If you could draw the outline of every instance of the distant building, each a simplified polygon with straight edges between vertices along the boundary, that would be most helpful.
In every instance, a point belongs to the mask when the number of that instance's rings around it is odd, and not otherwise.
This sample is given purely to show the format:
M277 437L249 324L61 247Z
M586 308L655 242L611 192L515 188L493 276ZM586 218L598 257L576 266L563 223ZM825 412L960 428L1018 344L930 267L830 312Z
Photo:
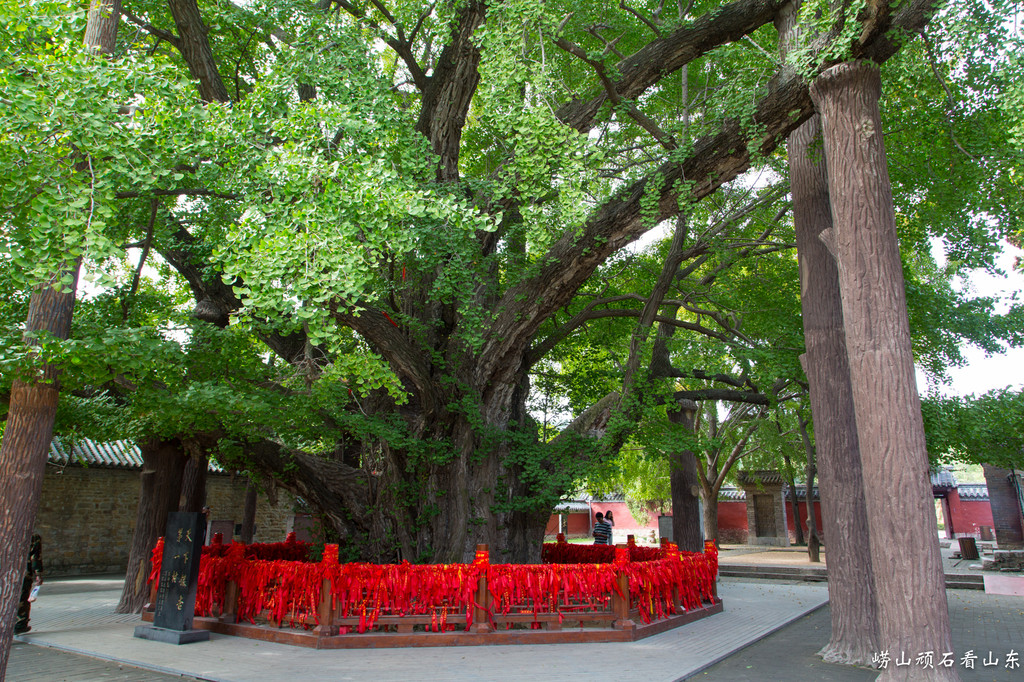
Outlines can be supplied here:
M943 520L944 533L947 538L970 536L984 540L992 540L993 513L986 484L958 484L951 471L943 469L932 473L932 488L937 507L937 520ZM624 541L626 535L633 534L638 537L657 536L660 514L653 509L646 511L647 518L633 519L623 495L597 498L587 497L564 501L557 507L548 524L545 534L552 535L562 531L568 537L590 537L594 513L612 511L615 519L615 542ZM720 542L728 544L745 544L752 541L749 526L751 518L757 518L757 510L749 508L746 491L739 487L723 485L718 495L718 533ZM781 497L783 518L791 541L795 541L795 518L799 520L806 535L807 503L805 486L797 484L796 489L798 514L794 514L787 485L771 495ZM816 485L812 491L815 518L821 531L822 517L818 489Z

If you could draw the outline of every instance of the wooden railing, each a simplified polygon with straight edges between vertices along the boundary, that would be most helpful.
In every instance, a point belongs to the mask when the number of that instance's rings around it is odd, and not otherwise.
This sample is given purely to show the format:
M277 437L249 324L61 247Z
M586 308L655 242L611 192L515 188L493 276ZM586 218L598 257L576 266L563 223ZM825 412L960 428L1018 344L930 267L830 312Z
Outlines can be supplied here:
M651 561L629 561L630 547L618 546L612 563L541 564L533 565L490 564L488 547L479 545L473 564L411 565L338 564L336 547L327 546L321 562L267 561L244 559L244 546L235 543L225 557L204 556L197 593L195 626L226 633L318 647L437 645L447 643L499 643L527 641L621 641L643 637L722 610L716 595L717 552L712 544L702 553L681 553L667 542Z

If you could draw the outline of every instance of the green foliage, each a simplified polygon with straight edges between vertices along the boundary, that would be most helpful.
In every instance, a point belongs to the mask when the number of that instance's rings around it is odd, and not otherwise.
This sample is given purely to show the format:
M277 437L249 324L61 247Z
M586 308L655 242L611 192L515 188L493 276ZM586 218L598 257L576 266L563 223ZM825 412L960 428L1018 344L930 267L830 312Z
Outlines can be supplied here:
M223 461L246 468L246 445L265 438L379 475L409 529L427 528L440 509L446 471L492 471L495 510L540 516L578 482L623 489L631 500L664 499L666 452L725 453L751 433L747 452L766 453L792 446L790 401L802 394L799 282L780 153L753 159L751 174L697 205L688 201L692 178L675 180L676 196L661 193L667 177L703 138L734 122L755 142L764 132L752 113L780 67L776 32L770 24L699 57L633 99L609 94L627 55L722 5L702 0L683 9L643 0L626 4L523 0L489 4L471 45L480 54L465 125L449 132L459 151L444 175L424 128L442 123L422 114L463 3L348 3L325 13L308 1L207 3L200 9L230 102L202 103L174 43L140 30L122 30L114 58L102 58L82 48L83 7L62 2L0 1L0 289L0 393L47 361L61 365L66 392L58 429L74 436L214 435ZM884 113L917 360L935 377L961 361L964 342L992 351L1022 341L1020 310L960 289L955 278L991 265L1001 237L1020 238L1022 130L1019 37L1007 28L1013 5L972 1L944 11L926 33L884 69ZM685 258L650 331L635 324L668 255L668 238L627 249L624 239L590 276L572 279L577 295L543 320L524 349L503 350L494 325L519 334L528 320L507 320L507 299L533 305L523 287L552 265L551 248L576 240L638 181L634 224L657 234L664 206L677 205L686 218ZM86 279L70 341L20 339L28 291L61 264L82 257ZM803 69L846 55L863 1L836 17L825 2L804 3L805 36L840 25L839 36L824 52L795 49L790 58ZM701 429L692 434L667 421L666 404L721 387L767 397L770 410L753 413L707 401ZM602 441L592 433L561 432L569 421L621 387L631 357L639 368ZM226 283L240 302L223 330L191 317L194 305ZM556 115L566 101L608 94L587 131L568 127ZM141 0L131 12L162 31L175 26L165 3ZM674 375L650 371L663 348ZM617 461L605 456L607 443L630 443ZM942 243L948 260L939 267L929 250ZM294 462L277 476L296 476Z
M988 464L1009 469L1020 468L1024 459L1024 391L1003 389L989 392L980 396L954 397L930 396L922 401L922 414L924 418L929 454L935 462L965 461L977 464Z

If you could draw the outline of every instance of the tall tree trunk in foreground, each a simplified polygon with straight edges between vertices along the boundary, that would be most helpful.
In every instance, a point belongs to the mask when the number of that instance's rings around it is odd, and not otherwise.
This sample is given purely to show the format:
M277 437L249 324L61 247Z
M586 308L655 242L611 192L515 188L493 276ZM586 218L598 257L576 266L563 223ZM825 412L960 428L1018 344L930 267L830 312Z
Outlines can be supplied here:
M825 161L815 149L820 143L820 122L816 116L790 135L788 151L801 282L801 300L806 351L805 368L809 383L811 408L814 423L823 527L827 551L832 622L832 639L820 653L827 662L867 665L878 648L877 619L872 568L868 547L868 520L845 335L837 264L823 241L833 236Z
M831 606L831 640L819 653L827 662L868 665L879 644L874 582L868 542L868 521L859 448L836 258L827 245L834 234L829 191L829 179L821 147L820 120L816 114L788 137L788 159L801 283L801 303L806 352L802 359L809 384L811 408L815 431L815 446L810 443L805 424L800 423L810 466L816 450L823 528L827 551L828 584ZM798 2L789 5L776 20L783 56L796 39ZM810 491L807 497L809 517L814 506Z
M182 477L186 456L178 440L162 440L154 438L140 444L143 460L140 493L135 525L130 549L125 582L120 600L116 609L117 613L132 613L141 611L146 602L149 592L147 580L149 574L151 553L157 539L164 533L168 513L178 509Z
M34 381L15 380L12 385L9 414L0 448L0 579L0 682L5 678L21 584L26 568L29 541L34 527L59 395L58 368L46 365ZM74 259L56 272L50 281L37 287L30 296L26 332L44 331L64 340L69 336L81 259ZM90 5L84 42L98 52L109 54L114 50L117 25L120 15L120 0L96 0ZM72 275L67 290L57 290L51 285L59 283L64 275Z
M29 543L35 522L59 396L59 369L51 365L45 365L40 376L33 381L14 380L12 387L9 413L0 450L0 538L4 538L0 545L0 681L4 677L27 558ZM28 333L46 331L59 338L68 338L74 303L74 282L69 292L58 292L48 283L39 286L31 295L26 329ZM77 283L78 262L74 262L74 271Z
M878 104L881 86L878 65L867 62L848 62L828 69L812 84L811 95L821 115L832 212L838 247L840 285L858 437L864 474L871 482L864 486L875 587L878 601L879 643L893 655L953 651L928 472L928 461L915 377L900 256ZM888 665L879 680L959 680L954 669Z
M703 541L700 523L700 484L695 453L689 450L683 450L669 454L669 459L673 522L673 541L683 551L703 552ZM681 425L691 432L695 430L697 405L691 401L682 401L677 408L668 412L668 418L670 422Z

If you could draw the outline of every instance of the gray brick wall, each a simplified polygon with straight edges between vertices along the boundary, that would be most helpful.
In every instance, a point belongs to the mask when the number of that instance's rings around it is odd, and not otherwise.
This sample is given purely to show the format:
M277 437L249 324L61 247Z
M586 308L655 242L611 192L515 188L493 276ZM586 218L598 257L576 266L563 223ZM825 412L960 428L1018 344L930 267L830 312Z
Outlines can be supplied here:
M119 573L125 570L137 510L139 491L139 471L72 465L64 467L49 465L45 475L35 530L43 537L44 568L48 575L73 575L97 573ZM210 473L207 483L207 496L214 518L240 523L244 507L245 479ZM255 542L281 542L291 526L294 515L294 499L280 492L276 506L271 506L264 495L258 497Z
M1011 471L984 464L983 469L985 476L989 495L996 541L1001 549L1017 549L1024 548L1024 531L1022 531L1021 510L1013 483L1009 479Z

